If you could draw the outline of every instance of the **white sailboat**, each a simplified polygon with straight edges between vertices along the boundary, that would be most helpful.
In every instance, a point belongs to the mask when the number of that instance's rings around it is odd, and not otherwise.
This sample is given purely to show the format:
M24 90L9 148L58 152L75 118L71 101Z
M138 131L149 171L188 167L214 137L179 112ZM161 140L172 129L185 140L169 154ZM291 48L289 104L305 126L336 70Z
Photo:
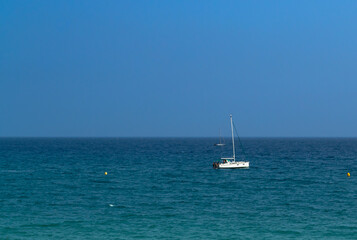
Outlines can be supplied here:
M221 129L219 132L219 143L214 144L214 146L225 146L225 143L222 143L221 138Z
M233 155L232 157L225 158L221 158L222 161L216 162L213 163L213 168L220 169L224 169L243 168L249 168L249 162L245 161L236 161L235 150L234 139L233 124L232 115L230 115L231 128L232 136Z

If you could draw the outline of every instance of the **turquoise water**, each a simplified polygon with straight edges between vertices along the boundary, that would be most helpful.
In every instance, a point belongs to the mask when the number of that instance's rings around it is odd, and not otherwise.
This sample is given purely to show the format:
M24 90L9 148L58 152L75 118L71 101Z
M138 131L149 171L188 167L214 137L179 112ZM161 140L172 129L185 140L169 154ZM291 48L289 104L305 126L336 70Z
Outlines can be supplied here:
M216 139L205 138L151 139L88 138L84 139L1 138L0 143L0 239L357 239L357 139L243 139L247 157L251 165L249 170L212 170L212 162L223 156L230 156L230 145L224 151L212 146ZM352 173L350 178L346 177L347 172Z

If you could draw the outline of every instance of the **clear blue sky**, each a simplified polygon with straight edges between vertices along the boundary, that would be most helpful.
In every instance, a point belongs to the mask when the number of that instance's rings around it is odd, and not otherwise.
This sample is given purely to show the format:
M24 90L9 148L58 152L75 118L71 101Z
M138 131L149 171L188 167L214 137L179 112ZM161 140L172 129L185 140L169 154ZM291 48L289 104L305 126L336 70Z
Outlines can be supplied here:
M229 134L229 114L232 113L241 136L350 136L357 137L357 1L143 1L16 1L0 0L0 136L217 136L220 127L225 135Z

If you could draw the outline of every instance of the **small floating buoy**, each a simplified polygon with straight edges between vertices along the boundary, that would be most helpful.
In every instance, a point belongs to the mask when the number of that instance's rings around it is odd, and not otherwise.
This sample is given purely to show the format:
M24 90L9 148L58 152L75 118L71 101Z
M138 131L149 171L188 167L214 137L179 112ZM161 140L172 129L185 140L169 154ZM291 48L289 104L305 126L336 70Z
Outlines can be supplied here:
M348 171L347 176L350 177L350 173Z
M107 175L107 172L103 173L106 175Z

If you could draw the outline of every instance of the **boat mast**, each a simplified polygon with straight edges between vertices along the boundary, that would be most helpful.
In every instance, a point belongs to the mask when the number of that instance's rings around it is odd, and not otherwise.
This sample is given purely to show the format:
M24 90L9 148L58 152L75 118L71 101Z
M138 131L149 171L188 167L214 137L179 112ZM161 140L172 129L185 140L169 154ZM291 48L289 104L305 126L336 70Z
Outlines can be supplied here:
M219 142L221 145L221 129L219 129Z
M231 127L232 137L233 152L233 159L235 162L235 151L234 140L233 125L232 118L232 114L230 114Z

